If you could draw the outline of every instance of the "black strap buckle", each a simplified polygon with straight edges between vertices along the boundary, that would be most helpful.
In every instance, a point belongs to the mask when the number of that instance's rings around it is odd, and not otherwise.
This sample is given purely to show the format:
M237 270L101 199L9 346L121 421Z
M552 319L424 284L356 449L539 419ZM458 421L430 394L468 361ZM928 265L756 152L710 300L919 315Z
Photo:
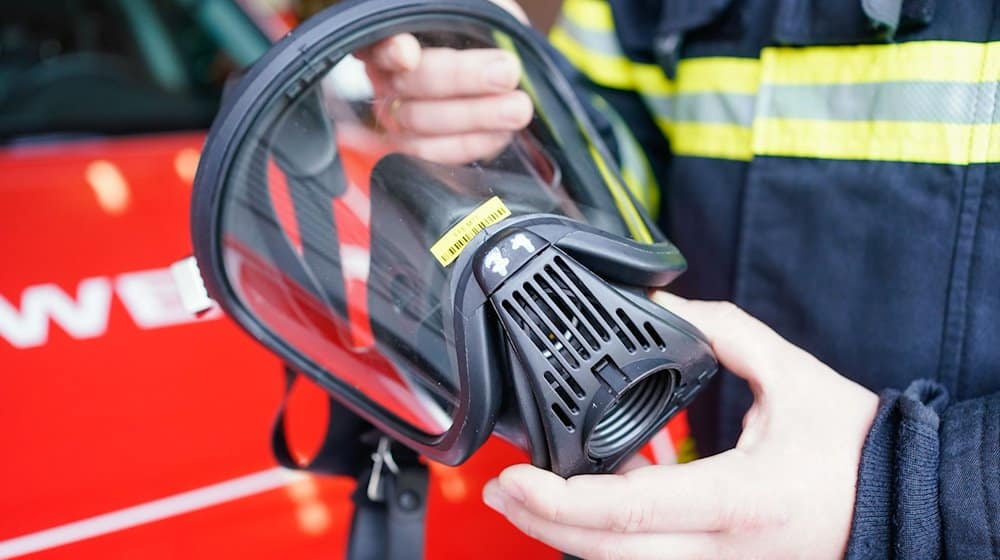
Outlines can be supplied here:
M322 446L314 458L304 464L296 461L288 445L284 422L287 400L298 375L292 368L285 367L285 393L275 419L272 434L272 449L277 460L283 467L328 475L342 475L354 478L359 482L352 498L355 504L350 533L347 560L419 560L423 557L425 520L428 484L428 469L411 450L398 446L394 451L392 439L379 432L331 398L329 422Z

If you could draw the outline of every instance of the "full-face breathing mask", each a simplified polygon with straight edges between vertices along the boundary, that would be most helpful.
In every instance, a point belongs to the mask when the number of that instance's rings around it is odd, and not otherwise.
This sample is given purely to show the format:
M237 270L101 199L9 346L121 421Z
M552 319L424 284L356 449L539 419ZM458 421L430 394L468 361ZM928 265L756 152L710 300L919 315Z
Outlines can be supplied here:
M391 438L433 460L455 465L465 460L494 432L528 451L533 463L562 475L609 472L638 449L694 397L718 368L708 344L693 326L648 300L648 291L669 284L686 267L682 255L661 234L630 193L576 97L530 30L488 2L378 0L343 4L322 12L276 44L231 91L208 137L195 182L192 223L196 260L210 295L246 332ZM414 36L425 49L503 49L517 56L524 70L520 87L534 103L534 120L498 152L473 161L444 163L428 159L379 119L379 93L357 52L403 32Z

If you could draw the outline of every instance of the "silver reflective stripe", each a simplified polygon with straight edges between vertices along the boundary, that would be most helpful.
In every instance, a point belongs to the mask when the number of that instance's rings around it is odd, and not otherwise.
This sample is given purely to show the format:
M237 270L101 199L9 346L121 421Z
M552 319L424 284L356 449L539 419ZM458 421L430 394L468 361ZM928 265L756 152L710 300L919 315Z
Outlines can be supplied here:
M562 14L557 21L555 25L561 28L574 40L591 51L608 56L619 57L624 56L616 35L612 30L601 30L583 27Z
M674 122L695 122L729 124L751 127L755 110L755 95L719 92L701 93L679 94L668 96L643 95L643 96L654 115Z
M819 85L763 85L760 94L760 116L769 118L808 119L839 121L899 121L962 124L991 124L1000 122L1000 116L994 110L993 104L986 108L978 106L981 100L992 99L997 86L996 82L969 83L953 82L922 82L897 82Z
M208 295L196 261L193 255L172 264L170 270L181 298L181 303L184 309L193 316L209 311L215 306L215 302Z
M1000 113L992 106L982 107L979 100L990 99L997 86L995 82L973 83L939 82L892 82L880 83L817 85L763 85L757 96L720 92L681 94L666 96L645 95L644 99L655 115L673 122L698 122L752 126L755 115L760 118L806 119L836 121L896 121L942 123L967 125L1000 123Z

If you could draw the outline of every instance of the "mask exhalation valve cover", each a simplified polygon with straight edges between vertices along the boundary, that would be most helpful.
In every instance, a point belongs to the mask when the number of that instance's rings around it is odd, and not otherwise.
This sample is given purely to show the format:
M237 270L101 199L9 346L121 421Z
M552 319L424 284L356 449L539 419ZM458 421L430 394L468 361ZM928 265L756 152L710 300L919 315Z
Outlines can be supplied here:
M686 344L672 344L681 333L664 320L664 309L650 309L648 299L635 288L618 287L601 278L560 249L528 230L515 227L494 235L477 250L475 269L477 280L491 302L513 355L510 359L516 387L529 389L543 428L554 473L606 472L629 456L688 401L686 388L696 389L699 379L682 379L681 370L691 370L675 349ZM706 363L708 376L715 371L714 363Z

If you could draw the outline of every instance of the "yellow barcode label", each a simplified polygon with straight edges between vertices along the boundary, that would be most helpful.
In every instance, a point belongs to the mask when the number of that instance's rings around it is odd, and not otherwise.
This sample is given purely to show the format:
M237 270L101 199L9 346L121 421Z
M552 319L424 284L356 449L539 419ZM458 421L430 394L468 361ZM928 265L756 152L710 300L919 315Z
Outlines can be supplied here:
M510 216L512 214L499 197L494 196L482 204L445 233L430 249L431 252L441 265L446 267L459 257L462 251L472 238L485 228L497 223Z

